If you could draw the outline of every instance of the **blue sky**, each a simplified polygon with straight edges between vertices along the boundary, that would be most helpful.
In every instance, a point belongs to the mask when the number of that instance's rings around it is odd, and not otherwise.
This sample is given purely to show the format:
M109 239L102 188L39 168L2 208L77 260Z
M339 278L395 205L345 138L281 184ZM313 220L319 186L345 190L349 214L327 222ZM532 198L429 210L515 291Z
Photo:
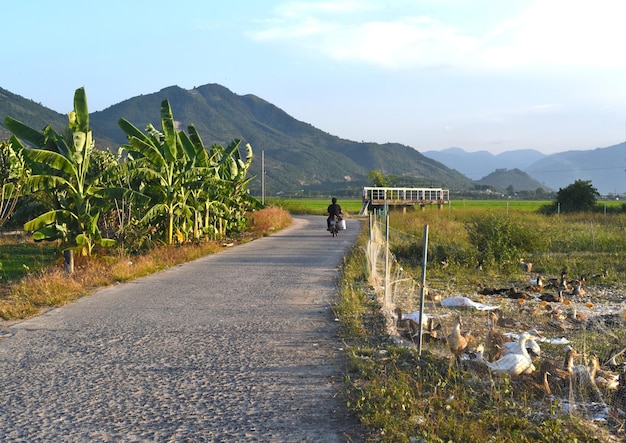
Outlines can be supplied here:
M174 85L188 89L215 82L240 95L254 94L272 103L294 117L331 134L355 141L398 142L423 151L459 147L471 152L485 150L495 153L518 149L535 149L547 154L573 149L590 149L623 143L626 135L626 0L343 0L321 1L255 0L206 1L176 0L76 2L33 0L2 4L3 66L0 72L0 86L64 114L71 110L74 89L85 86L90 110L99 111L126 99Z

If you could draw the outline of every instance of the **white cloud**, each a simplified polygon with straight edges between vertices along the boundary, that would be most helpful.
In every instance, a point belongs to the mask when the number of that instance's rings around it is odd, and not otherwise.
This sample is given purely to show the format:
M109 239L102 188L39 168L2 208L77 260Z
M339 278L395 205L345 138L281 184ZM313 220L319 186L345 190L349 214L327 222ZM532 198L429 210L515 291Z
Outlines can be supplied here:
M479 119L486 122L503 124L504 123L509 123L512 119L516 120L520 118L531 117L539 115L544 115L550 113L562 112L563 106L558 104L539 104L537 105L532 105L528 106L502 109L493 110L480 113L479 115Z
M626 15L626 3L622 0L601 0L594 2L575 2L563 0L540 0L520 3L524 9L503 12L497 23L481 28L476 21L489 12L489 2L479 3L465 23L429 2L394 2L402 8L388 8L393 2L336 1L287 2L275 10L276 15L262 28L250 34L255 39L294 47L339 61L360 62L387 68L454 66L479 70L504 69L532 69L584 67L626 67L626 59L622 54L623 43L626 39L626 28L622 23Z
M347 14L360 12L372 9L372 5L367 2L352 0L342 0L340 1L301 1L289 2L281 4L276 10L280 15L289 18L299 18L313 14L319 14L336 13Z
M332 2L306 2L287 3L276 10L278 15L265 23L266 27L249 34L256 40L277 42L284 45L294 45L338 61L361 62L385 67L434 66L450 63L450 58L457 59L474 50L478 43L475 39L458 33L454 27L444 24L433 18L420 14L388 17L384 20L378 18L384 11L384 6L379 3L344 1ZM376 13L374 18L369 18L372 12Z
M601 0L596 2L556 0L542 0L531 4L527 9L515 17L503 21L484 37L484 62L500 67L517 66L604 67L626 67L626 59L622 56L624 40L626 42L626 28L623 23L626 16L626 2L619 0Z
M454 29L443 25L437 21L425 16L416 16L386 22L380 21L365 22L349 28L340 30L336 33L332 41L328 40L322 42L319 48L335 60L360 61L391 68L396 68L420 66L425 67L450 64L453 59L459 60L475 50L477 43L474 39L458 34ZM442 47L450 48L445 52L440 51ZM341 45L332 43L341 40Z

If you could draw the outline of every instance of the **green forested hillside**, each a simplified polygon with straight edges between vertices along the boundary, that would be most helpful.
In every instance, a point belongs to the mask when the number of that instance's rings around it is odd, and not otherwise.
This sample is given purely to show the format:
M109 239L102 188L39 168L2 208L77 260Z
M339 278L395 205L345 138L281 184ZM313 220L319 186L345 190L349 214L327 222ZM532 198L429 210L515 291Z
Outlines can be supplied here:
M255 155L251 170L254 180L249 187L257 196L261 189L262 152L265 160L266 195L271 196L279 193L316 192L359 195L360 187L370 184L366 175L373 169L399 176L404 184L420 186L438 186L454 189L470 189L473 182L460 173L424 156L411 147L392 143L387 144L361 143L339 138L293 118L277 107L254 95L238 95L218 84L210 84L188 90L175 86L165 88L158 92L131 98L101 111L90 114L90 123L98 148L115 150L127 140L117 124L121 116L140 128L145 128L149 122L158 127L161 100L168 99L182 129L191 123L195 126L207 146L216 143L227 145L236 137L251 145ZM48 121L63 128L67 118L34 102L6 92L0 122L8 115L36 127L43 127ZM0 138L6 139L11 135L6 132ZM37 115L39 120L30 120Z
M51 124L55 130L62 130L67 124L67 116L60 114L33 101L12 93L0 87L0 140L7 140L11 137L11 133L4 125L4 119L8 116L18 119L29 126L35 128L43 129L47 124ZM67 101L71 100L70 96Z
M252 167L252 174L257 177L250 186L255 193L260 190L261 152L265 156L266 191L269 196L281 192L313 191L336 192L341 189L353 189L356 193L363 185L368 184L367 175L371 169L380 169L385 173L398 175L415 184L466 188L471 186L471 181L461 174L446 167L442 164L425 157L413 148L397 144L358 143L331 135L307 123L296 120L277 107L254 95L236 95L223 86L213 84L186 90L175 86L166 88L156 93L132 98L92 115L91 122L95 135L101 134L116 144L124 143L122 131L114 129L119 116L123 116L139 127L158 120L159 102L166 98L170 100L174 114L182 125L194 124L206 144L218 143L227 144L234 138L239 138L252 145L256 157Z
M518 169L497 169L497 170L482 178L476 181L479 184L492 186L497 190L504 191L510 188L515 191L536 191L539 187L547 191L550 189L524 172Z

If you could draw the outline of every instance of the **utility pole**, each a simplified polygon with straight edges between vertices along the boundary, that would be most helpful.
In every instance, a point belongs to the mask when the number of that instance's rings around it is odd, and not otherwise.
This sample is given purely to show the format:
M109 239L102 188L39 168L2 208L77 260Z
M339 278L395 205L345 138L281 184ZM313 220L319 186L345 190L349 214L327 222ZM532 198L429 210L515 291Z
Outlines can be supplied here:
M262 203L264 206L265 198L265 167L264 154L264 150L262 150L262 171L261 175L262 185L261 183L262 191Z

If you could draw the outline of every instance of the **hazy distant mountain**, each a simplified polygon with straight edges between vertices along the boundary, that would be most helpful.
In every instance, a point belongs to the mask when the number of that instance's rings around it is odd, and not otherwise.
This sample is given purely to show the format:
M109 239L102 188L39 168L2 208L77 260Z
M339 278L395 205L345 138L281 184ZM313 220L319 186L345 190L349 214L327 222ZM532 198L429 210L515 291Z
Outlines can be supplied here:
M589 180L602 195L611 193L620 194L626 193L626 145L622 143L610 147L579 151L568 151L551 155L524 168L531 176L547 186L555 190L565 187L577 180Z
M188 90L172 86L155 93L131 98L89 116L98 149L117 148L127 140L117 124L122 116L143 130L149 122L160 128L160 102L169 98L175 117L183 129L191 123L197 128L207 147L214 143L227 144L237 137L252 145L255 155L251 173L256 176L251 186L254 192L260 192L261 152L265 155L266 195L304 190L334 193L340 190L356 191L368 183L367 173L375 169L399 176L402 184L408 186L440 186L455 190L472 190L474 183L491 184L502 189L512 186L514 190L535 190L541 186L555 190L566 186L578 179L590 180L601 193L626 193L626 150L623 144L586 151L571 151L548 155L530 149L511 151L495 155L485 151L470 153L458 148L420 153L411 147L395 143L381 144L356 142L339 138L293 118L277 107L254 95L236 95L223 86L212 84ZM58 131L67 126L67 117L30 100L0 88L0 140L7 140L12 134L2 125L6 116L10 116L40 130L49 123ZM528 173L530 178L511 172L516 169Z
M523 169L547 156L539 151L528 149L510 151L498 154L493 154L487 151L467 152L460 148L453 147L439 151L429 151L423 152L424 155L440 162L455 170L459 171L470 179L477 180L498 169Z
M602 194L616 193L621 194L626 193L626 149L623 143L609 147L578 151L567 151L555 154L546 155L534 150L515 150L496 155L483 151L470 153L458 148L451 148L440 152L434 151L429 151L424 154L453 168L472 179L484 184L494 184L484 182L483 178L488 177L491 172L501 169L511 170L518 169L525 172L541 186L556 191L571 184L576 180L590 180L594 186ZM538 187L528 183L530 190L534 190ZM509 182L517 190L524 189Z
M121 115L141 129L149 122L160 126L160 102L167 98L170 102L175 119L182 124L181 129L190 123L195 126L207 146L216 143L226 145L236 137L252 145L255 155L251 173L257 177L250 185L253 190L260 191L261 153L265 156L266 188L269 196L281 191L320 190L330 192L348 188L359 189L370 182L366 175L374 169L401 176L405 182L418 186L439 186L464 189L471 186L471 181L461 174L407 146L393 143L383 144L354 142L331 135L308 124L297 120L269 102L250 94L241 96L216 83L187 90L173 85L156 93L134 97L91 115L91 125L96 135L104 136L118 145L124 143L124 135L116 124Z
M12 93L0 87L0 140L7 140L11 137L11 133L4 125L4 120L6 116L11 116L34 128L43 129L48 123L56 130L62 130L67 124L67 116L60 114L33 101Z

